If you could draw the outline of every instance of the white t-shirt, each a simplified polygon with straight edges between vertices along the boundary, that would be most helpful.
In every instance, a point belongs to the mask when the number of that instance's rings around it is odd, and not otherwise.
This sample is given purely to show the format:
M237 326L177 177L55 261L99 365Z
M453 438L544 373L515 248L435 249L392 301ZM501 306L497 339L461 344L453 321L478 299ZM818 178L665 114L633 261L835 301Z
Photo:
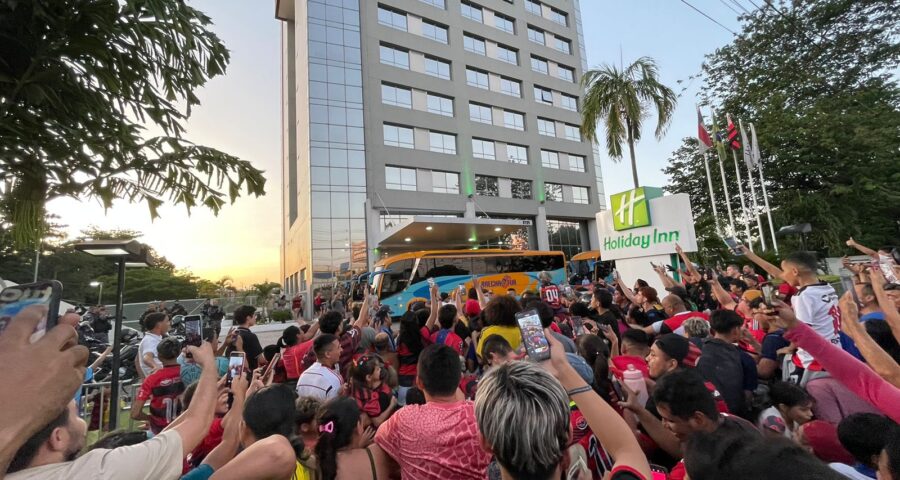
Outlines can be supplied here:
M322 400L326 400L339 396L343 380L339 372L323 365L317 361L302 373L298 380L296 390L299 396L310 396Z
M6 480L48 480L89 479L136 480L178 479L181 475L183 466L183 449L181 436L175 431L169 431L160 434L151 439L136 445L120 447L115 449L98 449L90 451L73 461L37 467L6 475Z
M146 332L143 337L139 346L139 358L140 366L143 372L144 377L148 376L153 370L147 366L143 360L146 353L152 354L154 364L156 364L157 368L161 368L162 364L158 357L157 347L162 340L161 336L150 332Z
M808 325L821 336L836 346L840 348L840 339L839 334L841 322L841 315L838 305L838 296L831 285L824 283L817 283L800 288L798 293L790 300L797 319ZM795 364L799 358L802 368L806 368L814 363L813 356L800 348L795 355Z
M856 470L854 467L845 464L839 463L830 463L829 466L832 469L836 471L845 477L851 480L872 480L872 478L865 475Z
M776 407L772 406L760 412L757 425L763 431L769 431L782 434L788 439L792 439L792 431L788 424L787 420L784 419L780 411Z

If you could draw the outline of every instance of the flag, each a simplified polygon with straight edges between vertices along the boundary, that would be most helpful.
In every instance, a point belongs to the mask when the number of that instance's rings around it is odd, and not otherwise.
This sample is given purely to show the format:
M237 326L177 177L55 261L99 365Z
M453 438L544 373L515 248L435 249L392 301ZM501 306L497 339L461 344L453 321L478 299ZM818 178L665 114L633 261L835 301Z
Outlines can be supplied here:
M749 170L754 168L754 164L751 152L751 146L747 139L747 135L741 120L739 118L739 125L741 141L743 145L743 158L746 165Z
M714 144L721 161L725 155L724 145L725 141L725 132L720 130L716 120L715 111L711 109L711 116L713 124L714 140Z
M700 148L701 155L703 154L709 149L713 146L713 142L705 126L702 115L700 111L699 106L697 106L698 122L698 137Z
M761 156L760 152L756 133L754 125L750 122L749 126L751 134L752 147L751 152L751 156L754 166L760 165L761 160Z
M738 137L738 132L731 118L730 114L727 114L727 143L733 150L737 150L741 148L741 144L737 137Z

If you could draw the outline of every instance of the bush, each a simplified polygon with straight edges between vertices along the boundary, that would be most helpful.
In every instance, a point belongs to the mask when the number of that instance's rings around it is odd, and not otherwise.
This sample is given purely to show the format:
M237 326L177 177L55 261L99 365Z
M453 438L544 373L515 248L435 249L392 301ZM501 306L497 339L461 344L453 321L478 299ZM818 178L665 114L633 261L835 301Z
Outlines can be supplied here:
M287 310L275 310L270 313L269 317L272 322L278 321L279 322L284 323L293 319L292 313Z

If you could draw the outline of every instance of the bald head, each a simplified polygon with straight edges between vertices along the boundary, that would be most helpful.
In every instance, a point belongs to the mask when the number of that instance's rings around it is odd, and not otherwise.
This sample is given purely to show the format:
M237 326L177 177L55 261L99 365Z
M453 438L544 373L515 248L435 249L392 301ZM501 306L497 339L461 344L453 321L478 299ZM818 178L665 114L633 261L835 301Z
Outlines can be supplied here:
M682 299L676 295L671 294L664 297L661 302L663 307L667 314L671 315L683 312L687 310L685 305Z

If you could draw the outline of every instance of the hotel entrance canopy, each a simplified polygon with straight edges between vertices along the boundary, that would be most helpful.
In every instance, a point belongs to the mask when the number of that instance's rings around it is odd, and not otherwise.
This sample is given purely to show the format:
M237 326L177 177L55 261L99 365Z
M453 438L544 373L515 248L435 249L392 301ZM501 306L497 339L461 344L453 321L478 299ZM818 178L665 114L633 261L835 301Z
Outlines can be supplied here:
M418 216L414 217L383 232L377 248L395 253L404 251L471 248L504 235L520 233L522 229L526 229L532 225L532 220L527 220Z

